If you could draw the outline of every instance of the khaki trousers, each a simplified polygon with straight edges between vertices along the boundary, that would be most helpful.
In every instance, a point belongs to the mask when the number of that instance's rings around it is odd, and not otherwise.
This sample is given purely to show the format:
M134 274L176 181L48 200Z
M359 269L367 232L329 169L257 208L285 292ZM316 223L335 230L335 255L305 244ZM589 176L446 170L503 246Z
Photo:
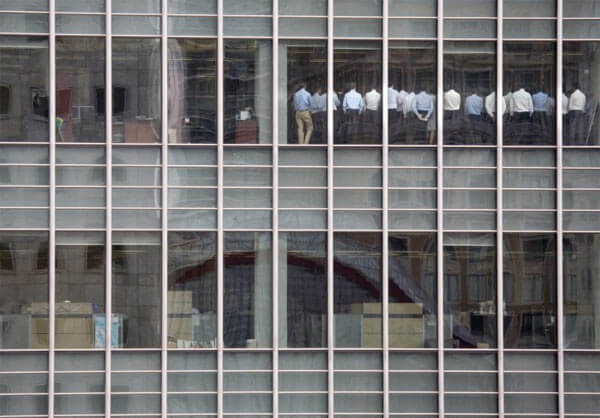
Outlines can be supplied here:
M310 138L313 132L313 122L309 110L304 111L296 111L296 120L298 132L298 140L299 144L307 144L310 142ZM306 126L306 135L304 129Z

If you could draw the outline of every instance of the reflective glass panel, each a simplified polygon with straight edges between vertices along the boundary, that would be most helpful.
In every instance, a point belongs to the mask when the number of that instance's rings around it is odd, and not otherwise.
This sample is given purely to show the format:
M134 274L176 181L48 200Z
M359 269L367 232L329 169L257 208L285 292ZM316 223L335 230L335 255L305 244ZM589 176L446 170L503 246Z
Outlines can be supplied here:
M268 143L272 143L272 43L267 40L227 39L224 45L224 139L225 143L245 144Z
M245 347L250 348L270 347L272 343L272 332L271 328L272 318L272 267L271 234L267 232L225 232L224 253L224 340L226 347L237 348Z
M0 310L2 314L0 318L0 348L48 348L48 232L2 232L0 236Z
M389 337L390 348L431 348L436 347L436 314L437 310L436 285L436 239L433 233L412 234L400 233L390 233L389 240Z
M597 103L594 97L595 93L600 86L600 75L597 69L600 62L600 41L589 41L585 42L563 42L563 73L564 87L563 100L561 112L563 120L563 145L600 145L600 123Z
M113 142L140 143L149 143L160 142L161 124L161 39L141 38L116 38L112 40L113 122ZM103 95L102 91L98 93L99 97Z
M111 325L113 332L111 345L115 347L134 348L156 348L160 346L161 330L161 279L161 248L158 234L150 233L113 233L112 262L112 316Z
M279 235L279 310L280 314L279 327L280 347L327 347L327 238L326 233L316 232L286 232Z
M105 142L105 38L58 37L56 41L56 135L57 141L72 142Z
M334 111L334 118L335 144L381 144L381 72L382 58L381 43L374 41L340 41L334 43L334 88L340 104Z
M334 309L335 347L366 347L377 348L382 346L381 275L382 263L381 246L381 234L376 232L335 232L334 237Z
M168 123L168 134L170 143L216 143L217 84L216 77L216 41L201 39L170 39L168 54L168 106L169 110Z
M504 145L553 145L556 139L555 119L556 97L556 46L554 42L534 41L520 42L504 42L504 50L503 63L504 67L503 92L507 113L504 117Z
M105 348L105 343L105 284L105 257L104 236L103 232L95 233L72 233L58 232L56 239L56 271L55 342L56 348Z
M443 98L444 122L444 144L464 144L473 145L496 144L496 44L489 42L444 42L444 94Z
M169 279L168 302L168 343L170 348L216 348L217 307L216 258L216 232L170 232L169 237Z
M434 144L436 137L436 102L435 93L437 88L436 77L436 47L433 41L391 41L389 48L389 77L388 100L388 132L390 144L410 144L421 143ZM421 111L417 106L416 95L424 91L431 100L420 94L419 104L421 108L427 108L426 112ZM427 117L426 121L420 120Z
M318 144L323 144L327 143L327 60L326 41L318 41L282 40L279 44L279 114L279 143ZM334 94L334 110L339 106L339 98Z
M564 336L565 346L569 348L576 348L595 349L600 347L600 319L596 313L600 307L600 299L598 274L600 265L600 234L565 234L563 239L564 257L563 261L564 269L563 275L564 279Z
M0 42L0 141L48 141L49 84L48 39L43 37L2 36Z
M453 348L493 348L496 344L497 325L496 320L496 257L495 238L494 234L462 233L444 234L444 301L447 310L444 314L444 320L446 335L445 346Z

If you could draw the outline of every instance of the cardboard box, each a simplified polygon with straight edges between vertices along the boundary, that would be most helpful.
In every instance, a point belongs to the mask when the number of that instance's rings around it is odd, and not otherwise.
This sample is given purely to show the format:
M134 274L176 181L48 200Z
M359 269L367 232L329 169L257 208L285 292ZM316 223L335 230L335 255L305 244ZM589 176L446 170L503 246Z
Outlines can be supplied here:
M423 322L422 318L390 318L389 323L389 330L390 334L414 334L423 335Z
M192 317L190 316L188 317L168 317L168 338L175 340L193 340L193 324Z
M422 303L390 303L388 306L389 314L422 315L423 311ZM357 314L364 314L371 315L382 314L382 303L358 303L350 305L350 313Z
M49 347L48 335L47 333L45 334L30 334L29 348L40 349L44 349Z
M423 336L416 334L390 334L389 339L389 343L390 347L397 348L423 348Z
M168 314L192 314L192 291L168 291Z
M55 326L56 334L86 334L90 336L90 339L93 329L92 316L79 316L77 317L56 317Z

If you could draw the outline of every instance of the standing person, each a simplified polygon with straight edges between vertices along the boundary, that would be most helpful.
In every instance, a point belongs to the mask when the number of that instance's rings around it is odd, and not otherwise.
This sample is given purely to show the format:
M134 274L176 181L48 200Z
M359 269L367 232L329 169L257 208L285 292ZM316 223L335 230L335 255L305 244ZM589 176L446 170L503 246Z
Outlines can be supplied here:
M428 94L425 90L421 90L421 92L416 95L412 103L412 109L415 116L417 117L415 133L416 138L422 137L425 143L427 142L426 131L428 119L430 118L433 111L433 101L432 96Z
M509 110L511 117L512 132L518 143L523 144L528 143L530 139L532 130L531 127L531 117L533 114L533 100L531 94L521 87L520 89L511 94Z
M536 142L538 141L544 143L549 142L552 135L548 132L550 125L548 116L549 100L548 94L544 92L543 85L536 94L532 95L534 110L532 118L535 135Z
M364 98L366 118L366 123L364 127L364 133L363 137L367 138L375 136L373 140L367 142L377 143L381 143L380 127L381 115L380 117L381 94L374 88L365 94Z
M351 82L349 91L344 96L342 107L345 115L345 120L342 129L342 137L341 139L343 143L359 143L360 119L360 115L364 109L364 102L361 94L356 91L356 83Z
M443 108L444 112L443 114L444 122L443 129L444 143L449 144L457 144L465 139L461 137L462 131L461 127L462 125L462 119L460 116L461 100L461 96L455 89L451 88L443 94Z
M296 120L298 132L298 144L308 144L313 131L313 122L310 113L311 96L306 89L304 81L294 95L294 104ZM304 132L306 127L306 133Z
M483 142L482 117L482 113L484 105L482 98L473 91L473 93L465 99L465 113L467 117L468 127L467 129L468 133L468 139L467 143L474 144L481 144Z
M568 134L569 145L584 145L586 142L587 134L586 117L585 113L586 107L586 96L576 85L576 89L571 94L568 101L568 119L569 129Z
M326 124L326 115L327 103L326 94L322 94L322 88L318 87L316 91L311 98L310 112L313 120L314 128L315 135L317 143L325 143L324 138L326 138L326 134L325 130Z
M389 142L392 143L394 142L394 138L397 133L398 107L398 99L399 93L390 82L388 89L388 122Z

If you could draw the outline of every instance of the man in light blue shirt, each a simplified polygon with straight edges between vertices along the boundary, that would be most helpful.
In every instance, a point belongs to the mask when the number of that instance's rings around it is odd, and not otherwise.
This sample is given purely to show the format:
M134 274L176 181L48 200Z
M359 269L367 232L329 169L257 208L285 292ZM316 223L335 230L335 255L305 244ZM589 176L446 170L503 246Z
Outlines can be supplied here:
M422 121L427 121L431 115L433 111L433 101L432 97L423 90L416 95L413 101L412 105L414 114Z
M311 98L310 111L314 127L314 137L317 143L326 143L326 119L327 99L326 94L322 94L322 88L318 87L316 91Z
M549 128L552 124L550 119L551 117L551 113L550 109L551 107L549 95L543 91L543 86L541 86L540 90L536 93L532 95L533 107L532 121L533 137L541 143L552 141L552 135L548 132Z
M471 144L480 144L484 143L484 127L482 123L482 114L484 106L483 98L478 95L474 92L465 99L465 114L467 115L466 138L466 143Z
M360 134L360 114L364 109L364 101L362 95L356 91L356 83L351 83L349 91L344 96L342 106L345 117L344 123L341 128L341 132L340 139L342 143L358 143L361 141Z
M293 97L297 127L298 139L298 144L308 144L313 131L313 123L310 112L311 96L306 89L305 83L301 83L300 87L296 92ZM306 133L304 132L306 127Z

